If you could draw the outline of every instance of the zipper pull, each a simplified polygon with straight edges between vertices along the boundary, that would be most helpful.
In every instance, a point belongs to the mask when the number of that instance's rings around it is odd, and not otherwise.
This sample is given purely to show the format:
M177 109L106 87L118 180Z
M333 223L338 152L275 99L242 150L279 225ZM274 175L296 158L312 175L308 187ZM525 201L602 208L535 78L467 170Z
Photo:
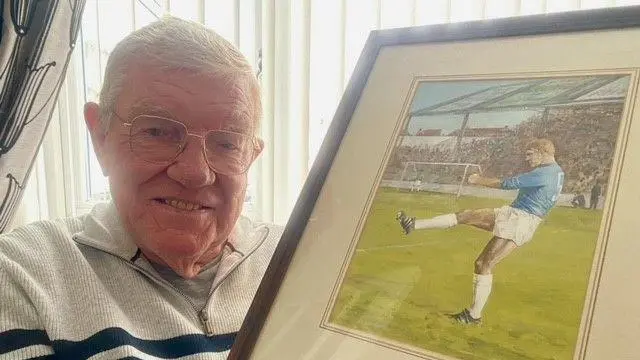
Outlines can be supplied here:
M210 336L214 335L214 331L208 315L205 309L203 309L199 314L199 318L204 328L206 336Z

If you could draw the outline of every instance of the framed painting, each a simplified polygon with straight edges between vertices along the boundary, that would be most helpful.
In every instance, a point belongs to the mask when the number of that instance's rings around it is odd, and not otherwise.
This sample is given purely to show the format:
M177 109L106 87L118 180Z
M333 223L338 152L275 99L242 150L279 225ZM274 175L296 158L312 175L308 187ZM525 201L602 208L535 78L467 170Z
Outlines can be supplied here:
M637 177L640 172L640 121L638 90L640 79L640 6L378 31L371 34L325 140L229 358L234 359L386 359L488 360L493 359L619 359L639 357L640 290L639 229L635 211L640 199Z

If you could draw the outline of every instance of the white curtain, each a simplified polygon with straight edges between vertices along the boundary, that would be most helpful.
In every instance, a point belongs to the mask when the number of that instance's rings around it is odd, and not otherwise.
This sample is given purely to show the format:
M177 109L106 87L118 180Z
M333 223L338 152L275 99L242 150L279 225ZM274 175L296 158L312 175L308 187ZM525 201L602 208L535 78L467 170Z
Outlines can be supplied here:
M100 87L102 74L110 49L129 32L150 22L165 12L203 23L235 43L254 65L262 81L264 112L261 133L268 147L250 173L250 187L245 212L257 220L285 223L314 160L337 105L369 32L378 29L554 12L640 4L640 0L109 0L87 0L79 43L71 61L54 116L41 148L24 197L13 226L40 219L73 216L87 211L92 203L107 196L106 182L95 162L82 117L82 106L86 100L95 100Z

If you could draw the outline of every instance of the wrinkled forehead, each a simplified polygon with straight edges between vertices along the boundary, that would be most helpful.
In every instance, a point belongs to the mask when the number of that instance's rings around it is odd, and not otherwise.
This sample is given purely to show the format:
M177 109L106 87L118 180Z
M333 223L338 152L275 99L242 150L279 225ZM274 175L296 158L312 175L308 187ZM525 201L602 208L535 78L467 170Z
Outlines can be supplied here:
M222 129L245 133L254 133L257 126L258 117L256 110L256 101L250 81L242 76L216 76L184 70L159 71L155 69L143 71L139 68L132 68L128 73L125 85L120 94L117 106L122 115L130 119L143 114L168 117L182 122L194 131Z

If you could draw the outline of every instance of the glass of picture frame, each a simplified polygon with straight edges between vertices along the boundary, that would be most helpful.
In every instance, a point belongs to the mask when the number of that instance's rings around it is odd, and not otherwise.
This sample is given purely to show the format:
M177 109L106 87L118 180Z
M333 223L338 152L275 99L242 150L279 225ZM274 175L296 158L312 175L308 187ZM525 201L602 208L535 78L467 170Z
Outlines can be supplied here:
M640 74L640 7L625 7L375 31L369 37L322 146L232 350L229 359L323 360L328 359L436 359L440 360L541 359L628 359L640 357L640 309L638 305L640 264L635 260L640 251L635 207L640 201L640 188L636 184L640 168L640 119L638 93Z

